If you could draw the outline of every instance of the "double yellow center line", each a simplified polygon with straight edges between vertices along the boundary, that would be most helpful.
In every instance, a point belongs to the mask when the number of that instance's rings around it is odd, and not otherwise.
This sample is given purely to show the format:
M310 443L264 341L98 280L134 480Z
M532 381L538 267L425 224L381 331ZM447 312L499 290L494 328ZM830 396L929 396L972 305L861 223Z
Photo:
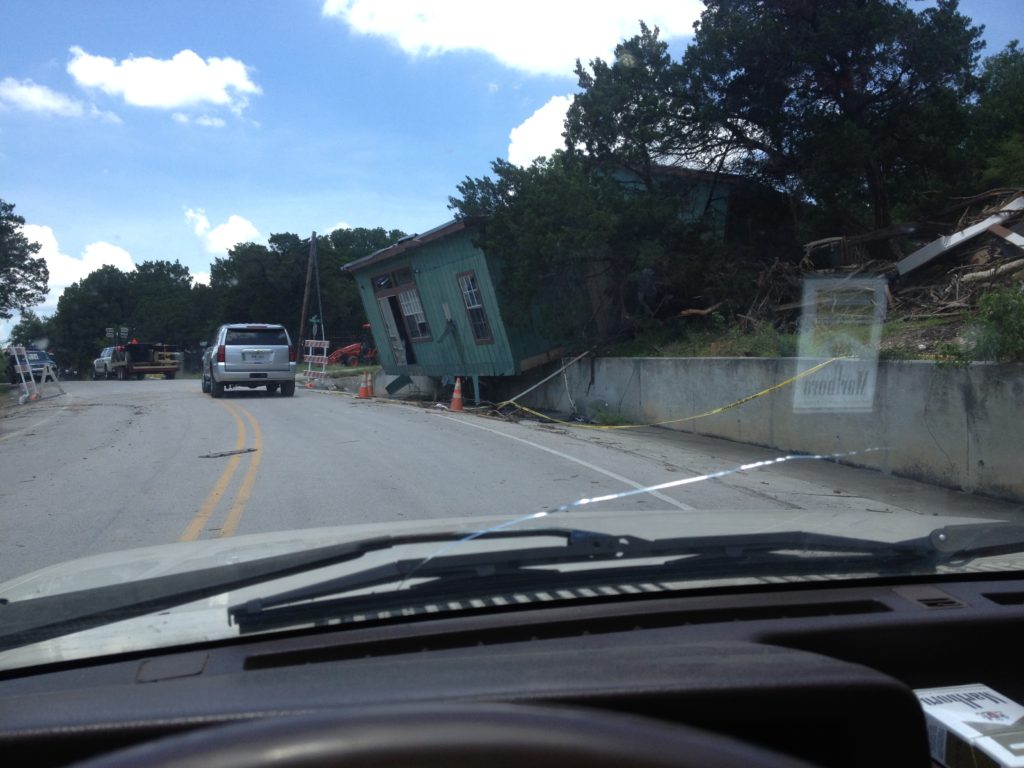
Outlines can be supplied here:
M253 437L252 453L231 455L225 468L193 519L178 540L184 542L197 540L206 527L231 484L232 480L244 457L248 457L250 462L222 526L216 534L219 538L234 535L250 497L261 460L263 448L262 432L256 419L245 409L238 405L219 400L216 402L227 410L236 422L236 438L234 450L240 451L246 447L247 438L246 421L250 424Z

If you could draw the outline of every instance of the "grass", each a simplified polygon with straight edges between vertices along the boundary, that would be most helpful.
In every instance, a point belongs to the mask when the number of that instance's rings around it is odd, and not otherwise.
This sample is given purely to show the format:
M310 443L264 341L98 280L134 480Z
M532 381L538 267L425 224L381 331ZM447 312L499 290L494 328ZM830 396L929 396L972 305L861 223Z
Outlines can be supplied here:
M634 338L613 344L601 351L603 355L623 357L784 357L797 355L799 335L780 332L769 323L757 323L750 329L744 330L718 316L702 326L694 324L658 328L639 334ZM889 320L882 327L879 360L931 360L950 356L949 336L960 332L969 315L965 314L961 317L949 317Z
M353 367L349 367L341 365L336 365L328 366L326 370L329 378L342 378L360 375L366 372L374 373L381 368L379 365L373 364L371 365L364 365ZM304 365L299 371L300 375L305 369Z
M630 357L646 356L651 357L783 357L796 355L797 335L779 332L770 323L758 323L750 330L742 330L735 326L727 326L724 318L717 318L705 327L685 327L674 329L659 329L610 346L603 353L609 356Z
M956 317L942 317L918 319L900 319L887 321L883 324L881 335L883 340L907 333L918 332L933 328L937 328L960 322L967 318L965 314L961 320Z

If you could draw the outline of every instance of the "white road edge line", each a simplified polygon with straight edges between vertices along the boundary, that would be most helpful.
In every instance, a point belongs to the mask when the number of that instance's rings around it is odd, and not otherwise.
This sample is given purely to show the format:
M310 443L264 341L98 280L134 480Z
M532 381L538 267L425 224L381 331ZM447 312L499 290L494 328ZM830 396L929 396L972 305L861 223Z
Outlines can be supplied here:
M455 417L447 416L446 418L450 421L485 431L512 440L516 441L580 465L638 490L644 489L649 486L634 481L581 459L523 438L512 435L492 428ZM696 511L696 508L657 491L651 491L651 495L679 509L686 511Z

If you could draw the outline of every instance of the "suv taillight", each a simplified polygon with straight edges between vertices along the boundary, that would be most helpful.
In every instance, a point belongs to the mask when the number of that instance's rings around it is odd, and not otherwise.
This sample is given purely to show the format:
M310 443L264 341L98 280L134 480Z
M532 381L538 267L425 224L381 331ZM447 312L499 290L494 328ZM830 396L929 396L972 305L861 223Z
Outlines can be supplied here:
M219 345L217 351L216 356L217 362L221 363L225 363L225 345Z
M297 350L295 346L291 345L289 347L289 362L297 362Z

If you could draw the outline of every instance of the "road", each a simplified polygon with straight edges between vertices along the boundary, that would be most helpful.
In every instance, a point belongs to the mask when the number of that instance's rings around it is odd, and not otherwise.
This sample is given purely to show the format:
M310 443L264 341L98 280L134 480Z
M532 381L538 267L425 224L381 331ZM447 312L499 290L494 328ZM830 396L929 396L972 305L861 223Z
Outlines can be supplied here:
M178 541L340 524L484 515L514 517L573 501L701 475L781 456L775 451L657 429L603 431L502 421L471 414L300 389L294 398L267 395L264 391L232 390L219 401L201 393L198 380L66 382L66 395L21 406L6 392L8 406L0 425L0 531L0 581L41 567L89 554ZM828 462L796 461L613 501L618 510L673 509L684 515L727 513L731 510L799 510L938 513L1007 517L1014 506Z

